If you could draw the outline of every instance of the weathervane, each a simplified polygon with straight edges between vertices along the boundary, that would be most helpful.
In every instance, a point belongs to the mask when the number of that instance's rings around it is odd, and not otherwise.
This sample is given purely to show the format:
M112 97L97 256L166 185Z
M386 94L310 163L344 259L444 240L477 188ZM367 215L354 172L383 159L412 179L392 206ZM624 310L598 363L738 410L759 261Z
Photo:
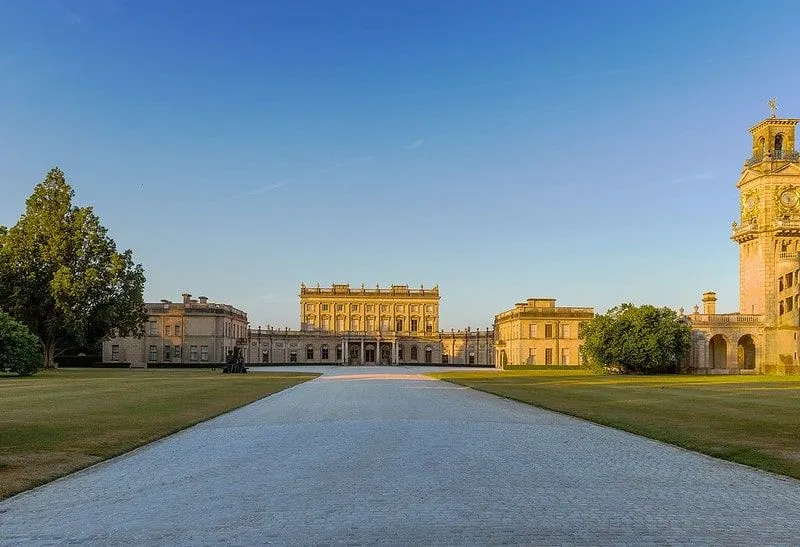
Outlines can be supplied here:
M768 102L769 107L771 112L771 118L776 118L777 110L777 102L776 104L777 99L775 98L771 98Z

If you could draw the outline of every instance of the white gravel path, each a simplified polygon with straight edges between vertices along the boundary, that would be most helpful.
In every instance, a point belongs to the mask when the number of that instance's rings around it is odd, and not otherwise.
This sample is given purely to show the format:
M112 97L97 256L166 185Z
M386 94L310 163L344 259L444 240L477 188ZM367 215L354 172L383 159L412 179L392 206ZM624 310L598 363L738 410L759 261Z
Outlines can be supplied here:
M354 368L323 368L325 375L117 458L0 503L0 544L134 544L138 545L261 544L484 544L488 543L579 544L795 544L800 543L800 483L468 389L424 378L421 368Z

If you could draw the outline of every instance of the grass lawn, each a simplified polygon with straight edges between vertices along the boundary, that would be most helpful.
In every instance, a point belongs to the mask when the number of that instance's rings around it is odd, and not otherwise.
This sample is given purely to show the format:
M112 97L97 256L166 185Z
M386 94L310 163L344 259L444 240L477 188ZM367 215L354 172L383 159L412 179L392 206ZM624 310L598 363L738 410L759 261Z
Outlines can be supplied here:
M800 479L800 378L791 376L607 376L589 374L585 371L551 371L478 372L474 371L435 373L434 377L656 439L713 456L794 477Z
M0 499L117 455L197 423L318 376L314 374L286 372L237 374L231 375L205 370L61 370L43 371L33 377L0 376Z

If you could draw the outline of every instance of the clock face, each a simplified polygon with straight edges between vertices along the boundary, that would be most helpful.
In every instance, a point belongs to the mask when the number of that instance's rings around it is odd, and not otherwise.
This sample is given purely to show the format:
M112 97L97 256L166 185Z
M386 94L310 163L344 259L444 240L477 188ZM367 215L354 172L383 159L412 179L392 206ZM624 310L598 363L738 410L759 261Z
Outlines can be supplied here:
M797 200L797 196L794 192L790 190L786 190L780 194L780 203L786 207L790 207L794 206Z

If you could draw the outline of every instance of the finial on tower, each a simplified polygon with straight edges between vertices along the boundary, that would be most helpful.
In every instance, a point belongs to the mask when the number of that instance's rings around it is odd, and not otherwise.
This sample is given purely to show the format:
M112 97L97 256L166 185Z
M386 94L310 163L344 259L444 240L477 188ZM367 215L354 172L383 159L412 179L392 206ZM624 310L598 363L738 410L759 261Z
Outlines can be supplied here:
M775 98L771 98L768 102L771 114L770 117L774 119L775 118L777 117L777 99Z

